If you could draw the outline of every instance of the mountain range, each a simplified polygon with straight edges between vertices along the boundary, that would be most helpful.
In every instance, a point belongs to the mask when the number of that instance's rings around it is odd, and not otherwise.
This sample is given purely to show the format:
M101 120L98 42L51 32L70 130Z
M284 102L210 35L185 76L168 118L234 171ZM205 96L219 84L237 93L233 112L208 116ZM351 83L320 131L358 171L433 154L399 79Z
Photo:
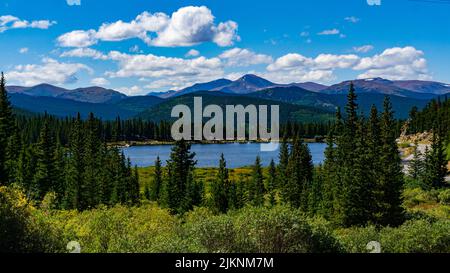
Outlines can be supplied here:
M113 119L118 116L125 118L138 117L151 120L169 119L171 113L167 111L171 106L182 103L187 104L192 101L192 97L201 95L204 99L204 104L212 103L221 105L228 104L279 104L290 113L283 110L283 118L307 121L310 113L319 114L321 120L329 119L324 113L333 113L337 107L344 107L350 83L353 82L358 98L358 103L362 112L368 113L373 103L380 109L385 96L390 96L397 118L406 118L410 109L414 106L421 108L427 104L430 99L450 93L450 85L438 82L413 80L409 81L392 81L380 78L362 79L347 81L328 86L312 82L284 84L277 84L252 74L248 74L234 81L226 79L220 79L204 83L198 83L192 86L176 91L172 90L162 93L151 93L145 96L127 96L117 91L100 87L87 87L70 90L47 84L42 84L32 87L8 86L7 90L15 107L27 112L41 113L45 112L58 116L74 116L79 112L86 117L90 111L104 119Z

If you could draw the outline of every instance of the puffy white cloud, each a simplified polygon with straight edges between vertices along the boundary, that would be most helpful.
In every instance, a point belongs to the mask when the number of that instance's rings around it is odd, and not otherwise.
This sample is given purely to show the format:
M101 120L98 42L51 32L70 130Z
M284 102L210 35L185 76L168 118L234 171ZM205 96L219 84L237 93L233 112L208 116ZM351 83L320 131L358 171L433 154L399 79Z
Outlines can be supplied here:
M247 66L261 64L268 64L274 61L271 56L262 54L258 54L254 52L247 49L237 48L232 49L228 50L219 55L219 58L226 60L226 64L229 66Z
M91 80L91 84L98 86L103 86L108 85L111 83L108 80L102 77L98 77L100 78L95 78Z
M339 30L335 28L333 29L324 30L318 33L318 35L335 35L340 34L340 30Z
M353 51L360 53L366 53L372 50L373 50L374 47L371 45L362 45L364 46L354 47L353 46Z
M86 71L89 73L93 72L91 68L83 64L77 63L62 63L50 58L44 58L41 65L33 64L15 66L13 70L6 73L10 82L23 85L30 86L42 83L59 84L64 84L76 82L78 80L76 74L81 71Z
M395 80L410 79L428 79L432 78L428 75L427 64L423 51L418 50L411 46L399 47L390 48L385 50L380 54L375 55L371 57L362 58L358 65L357 65L352 69L359 70L368 70L357 77L362 78L382 77Z
M55 22L57 21L43 20L29 21L20 19L17 17L10 15L3 15L5 16L0 16L0 33L10 29L32 28L39 29L47 29L51 26L57 23Z
M234 41L239 40L237 33L238 24L232 21L222 22L216 25L211 11L205 6L188 6L179 9L170 16L160 12L152 14L148 12L143 12L130 22L125 22L121 20L111 23L103 23L98 30L77 30L64 34L58 38L59 45L66 47L87 47L97 43L99 41L120 41L133 38L139 38L149 45L165 47L188 46L211 41L221 46L228 46L232 45Z
M137 55L131 55L122 53L115 51L113 51L108 54L108 58L114 61L117 61L119 65L119 70L114 72L108 72L107 75L111 77L141 77L148 78L181 76L188 77L192 77L208 75L216 75L222 71L222 64L219 58L206 58L202 56L194 59L188 59L159 56L151 54L145 55L141 54Z
M194 49L190 49L185 55L185 57L196 57L200 55L200 52L199 51Z
M323 54L319 54L314 60L314 67L318 69L329 69L342 68L340 69L348 68L352 67L358 63L360 59L361 58L356 55L353 54L343 55Z
M93 45L97 43L96 32L93 30L84 31L82 30L74 30L76 31L69 32L59 36L57 40L60 46L67 47L87 47Z
M297 53L289 53L277 59L271 64L267 66L268 73L267 77L273 80L276 80L281 83L287 83L303 81L313 81L326 82L334 79L333 70L351 68L359 62L360 58L356 55L351 54L345 55L321 54L314 58L304 56Z
M309 67L313 65L314 61L312 58L309 58L297 53L289 53L275 60L275 62L269 65L267 68L268 71L289 70L294 69L300 67Z
M91 58L99 60L107 60L108 56L96 50L89 48L78 48L62 52L59 57L75 57L82 58L84 57Z

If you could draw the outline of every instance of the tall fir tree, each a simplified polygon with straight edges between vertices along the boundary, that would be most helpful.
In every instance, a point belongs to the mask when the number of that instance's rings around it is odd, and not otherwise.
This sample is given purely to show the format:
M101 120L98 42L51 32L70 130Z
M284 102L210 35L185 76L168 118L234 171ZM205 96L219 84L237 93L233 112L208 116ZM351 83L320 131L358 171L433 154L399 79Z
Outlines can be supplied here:
M263 206L264 204L264 195L265 191L264 184L264 179L263 175L262 170L261 160L259 156L257 156L254 164L252 170L252 177L251 186L252 184L251 191L252 189L251 197L252 195L251 203L255 206Z
M211 203L213 211L220 213L226 213L229 207L229 200L230 186L229 175L228 170L226 166L226 162L223 154L221 154L218 171L215 179L212 183L211 188Z
M41 131L37 145L36 155L37 159L36 172L33 179L33 183L37 189L37 192L35 192L34 197L38 200L42 200L46 193L54 190L55 183L57 174L55 167L55 140L53 134L50 129L47 121L45 121L41 129Z
M192 177L191 171L192 173L197 162L194 160L195 154L190 152L191 146L184 139L176 142L172 149L170 158L167 162L167 167L168 173L166 181L164 197L165 199L163 203L170 209L172 213L180 213L184 212L182 205L186 195L188 182Z
M276 205L277 202L276 197L277 193L276 184L277 177L276 170L276 165L273 159L272 159L270 163L268 171L267 186L266 186L269 196L269 204L272 206Z
M380 161L383 165L378 176L377 190L381 193L377 203L378 210L375 221L378 224L395 226L401 224L403 220L403 212L401 195L403 187L403 176L400 156L398 150L396 139L394 114L389 97L386 97L383 105L383 112L381 118L381 142Z
M1 73L0 84L0 185L4 185L9 184L9 174L10 170L7 168L8 164L7 163L8 159L7 148L10 143L10 138L13 134L14 130L14 117L12 111L12 107L10 102L8 96L6 88L6 81L3 73Z
M163 176L162 163L159 156L158 155L155 164L154 177L152 185L151 195L150 196L152 201L158 201L161 196L161 192L163 181Z

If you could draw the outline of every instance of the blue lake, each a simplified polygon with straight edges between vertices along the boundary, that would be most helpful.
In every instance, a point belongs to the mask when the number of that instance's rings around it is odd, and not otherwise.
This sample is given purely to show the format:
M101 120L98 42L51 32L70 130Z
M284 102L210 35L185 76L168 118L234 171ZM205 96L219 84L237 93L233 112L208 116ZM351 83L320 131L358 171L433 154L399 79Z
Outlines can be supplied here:
M218 166L220 155L223 153L227 162L227 167L234 168L252 165L259 154L264 166L268 166L272 158L278 163L279 150L268 152L264 152L260 151L260 144L256 143L247 143L245 144L233 143L227 144L193 144L191 151L196 153L197 167L214 167ZM130 158L133 165L140 167L153 166L158 155L164 165L169 158L172 145L149 145L147 146L135 146L123 148L126 157ZM317 165L323 162L326 144L322 143L307 143L312 155L313 163Z

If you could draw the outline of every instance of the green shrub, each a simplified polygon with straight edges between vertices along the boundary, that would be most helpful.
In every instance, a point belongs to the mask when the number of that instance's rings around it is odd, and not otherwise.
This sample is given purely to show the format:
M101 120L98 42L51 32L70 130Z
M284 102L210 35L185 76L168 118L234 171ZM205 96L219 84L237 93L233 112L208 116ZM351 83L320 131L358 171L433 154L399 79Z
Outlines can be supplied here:
M381 243L383 252L394 253L450 253L450 221L446 220L439 220L432 223L424 220L418 220L416 221L408 221L398 228L384 228L381 232Z
M450 189L445 189L447 190L444 190L439 193L439 197L438 197L440 201L441 204L446 205L450 205Z
M65 246L62 238L58 237L57 232L45 220L28 201L20 190L12 187L0 187L0 252L18 253L41 252L63 252Z
M374 226L362 228L351 228L337 231L338 237L347 252L356 253L363 253L368 252L367 245L370 241L376 241L380 243L382 252L387 253L450 253L450 220L438 220L431 222L424 220L414 220L405 222L402 226L396 228L386 227L378 231Z
M337 252L341 250L340 246L334 237L328 225L322 220L309 220L298 210L288 207L279 206L272 208L258 208L248 207L222 215L215 216L202 209L190 213L187 217L187 233L191 239L190 245L201 252L267 253L296 253L319 252Z

